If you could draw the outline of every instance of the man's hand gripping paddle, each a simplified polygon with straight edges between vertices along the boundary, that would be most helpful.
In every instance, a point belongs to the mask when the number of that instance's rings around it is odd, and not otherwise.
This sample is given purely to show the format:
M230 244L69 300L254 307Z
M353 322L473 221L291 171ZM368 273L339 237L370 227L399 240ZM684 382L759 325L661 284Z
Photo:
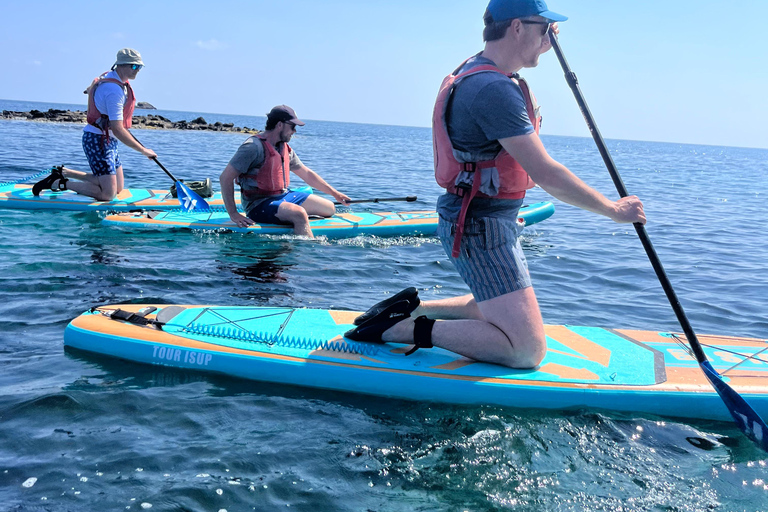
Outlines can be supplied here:
M657 254L643 225L635 222L634 226L651 263L680 324L694 355L706 377L717 392L742 432L761 448L768 452L768 425L744 399L724 381L709 362L697 337L691 326ZM577 77L568 64L560 47L557 36L550 30L550 40L563 70L567 81L574 95L606 166L621 198L629 195L599 131L578 85Z

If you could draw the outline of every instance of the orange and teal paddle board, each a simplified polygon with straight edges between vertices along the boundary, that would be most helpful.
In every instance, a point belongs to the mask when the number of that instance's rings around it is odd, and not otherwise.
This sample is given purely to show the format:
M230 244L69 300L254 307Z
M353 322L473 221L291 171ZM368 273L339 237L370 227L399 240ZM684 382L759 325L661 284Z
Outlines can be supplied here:
M297 308L143 305L115 305L95 308L74 319L65 330L64 343L69 347L141 363L223 374L239 378L410 400L459 404L488 404L518 408L565 410L585 408L684 418L731 420L730 414L688 351L680 333L560 325L546 325L548 351L541 365L531 370L516 370L492 364L480 363L439 348L423 349L405 357L411 345L361 343L345 339L342 334L351 328L356 312ZM764 339L699 335L708 359L733 389L749 402L762 417L768 416L768 342ZM128 313L148 313L143 319L161 323L141 325L110 316L117 308Z
M172 197L169 190L162 190L135 188L125 189L118 194L116 198L110 201L98 201L92 198L68 190L57 192L45 190L37 197L32 194L32 185L26 184L12 184L0 188L0 208L5 209L94 211L104 211L161 210L179 209L180 205L177 198ZM210 206L223 208L224 204L220 193L215 193L213 197L204 199Z
M338 213L328 218L310 218L310 225L314 234L334 238L352 237L360 235L394 236L417 235L433 235L437 232L438 214L434 211L385 212L360 211L356 212ZM237 232L276 235L294 233L291 225L256 224L248 227L239 227L230 220L229 216L225 211L197 212L184 212L179 210L163 212L131 212L105 216L102 222L110 226L156 229L168 228L202 230L227 230ZM554 212L554 205L550 202L542 202L524 206L519 211L519 221L527 225L535 224L550 217Z

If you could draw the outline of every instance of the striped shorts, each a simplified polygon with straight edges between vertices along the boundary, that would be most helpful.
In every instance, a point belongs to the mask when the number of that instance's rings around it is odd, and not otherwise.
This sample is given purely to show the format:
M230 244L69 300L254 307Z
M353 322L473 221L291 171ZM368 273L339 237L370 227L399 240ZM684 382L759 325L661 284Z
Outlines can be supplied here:
M441 215L438 227L438 234L444 249L464 281L468 286L477 302L481 302L528 287L532 286L526 259L518 239L521 227L515 217L509 218L484 217L467 219L460 247L459 258L451 258L456 223L446 220Z

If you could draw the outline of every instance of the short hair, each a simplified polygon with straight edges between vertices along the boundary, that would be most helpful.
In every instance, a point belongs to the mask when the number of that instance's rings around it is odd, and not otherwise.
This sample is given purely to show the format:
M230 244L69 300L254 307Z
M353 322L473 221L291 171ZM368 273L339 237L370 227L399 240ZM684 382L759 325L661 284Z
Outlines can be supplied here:
M485 26L483 33L483 41L486 42L497 40L503 38L513 19L509 19L495 22L489 10L486 10L483 18Z
M278 122L282 121L282 120L275 117L267 117L265 127L266 132L275 128Z

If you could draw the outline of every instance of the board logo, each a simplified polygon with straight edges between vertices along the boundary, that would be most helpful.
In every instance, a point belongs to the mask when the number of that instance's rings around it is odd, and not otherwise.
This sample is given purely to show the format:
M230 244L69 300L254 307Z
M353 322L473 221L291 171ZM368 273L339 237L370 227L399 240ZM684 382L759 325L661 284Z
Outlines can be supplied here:
M212 354L163 346L154 346L153 351L152 358L158 360L162 363L183 363L198 366L208 366L213 357Z

